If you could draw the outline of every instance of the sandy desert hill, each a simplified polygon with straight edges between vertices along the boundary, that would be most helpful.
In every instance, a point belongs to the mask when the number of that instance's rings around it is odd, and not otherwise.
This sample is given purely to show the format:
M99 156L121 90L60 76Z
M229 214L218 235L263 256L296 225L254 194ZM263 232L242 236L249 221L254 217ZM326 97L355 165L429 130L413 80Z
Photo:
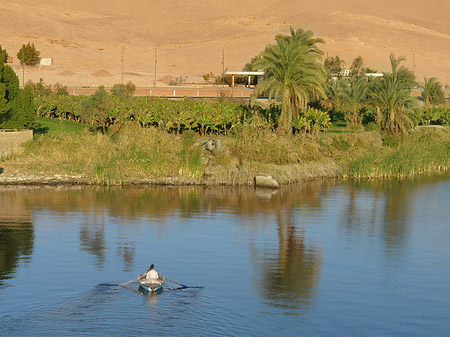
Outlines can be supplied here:
M124 81L131 81L139 86L153 85L156 47L158 81L166 75L187 77L188 81L202 81L202 75L211 71L216 74L222 73L222 50L225 55L225 67L230 70L240 70L249 59L273 41L275 34L288 32L289 27L309 29L327 42L322 47L326 55L339 55L349 65L356 56L361 55L368 66L384 71L389 69L389 53L407 57L406 66L414 70L419 80L426 76L435 76L444 84L450 84L450 0L398 0L394 1L380 0L370 2L365 0L282 0L278 1L260 0L188 0L182 1L124 0L0 0L0 43L14 58L13 66L22 80L22 70L15 55L23 43L33 42L43 57L53 58L53 65L25 69L25 79L37 80L42 77L46 83L60 82L66 85L95 85L120 83L122 74L122 49L124 57Z

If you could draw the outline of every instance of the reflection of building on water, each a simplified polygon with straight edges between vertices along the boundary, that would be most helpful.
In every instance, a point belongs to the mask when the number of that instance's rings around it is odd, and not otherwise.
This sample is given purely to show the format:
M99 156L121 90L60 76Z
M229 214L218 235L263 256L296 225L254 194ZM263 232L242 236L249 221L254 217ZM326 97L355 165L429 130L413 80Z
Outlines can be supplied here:
M31 212L27 206L26 199L17 196L17 193L24 193L16 189L0 188L0 287L2 287L5 279L11 278L16 269L19 265L19 262L28 262L31 258L34 241L34 232L32 222Z

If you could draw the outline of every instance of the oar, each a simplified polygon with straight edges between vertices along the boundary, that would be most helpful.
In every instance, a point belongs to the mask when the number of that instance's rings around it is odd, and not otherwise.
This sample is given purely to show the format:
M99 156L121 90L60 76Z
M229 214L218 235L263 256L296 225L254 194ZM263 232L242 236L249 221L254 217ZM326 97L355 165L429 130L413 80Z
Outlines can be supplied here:
M185 285L179 283L169 279L165 277L163 277L163 279L175 284L179 285L180 286L185 287Z
M180 286L180 287L185 288L203 288L203 286L187 286L183 284L176 282L165 277L163 277L163 279Z
M120 284L120 286L123 286L135 281L138 280L139 276L137 276L137 277L131 280Z

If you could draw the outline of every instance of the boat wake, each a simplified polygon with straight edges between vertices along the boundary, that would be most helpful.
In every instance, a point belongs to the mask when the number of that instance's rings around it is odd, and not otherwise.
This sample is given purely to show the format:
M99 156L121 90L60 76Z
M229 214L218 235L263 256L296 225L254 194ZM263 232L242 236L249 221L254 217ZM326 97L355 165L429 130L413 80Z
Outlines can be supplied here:
M55 306L49 307L42 306L29 312L23 312L21 315L13 317L6 315L0 318L0 335L4 336L47 335L61 335L61 331L65 334L74 334L94 332L97 325L102 323L106 313L112 306L116 299L122 292L118 284L114 283L101 283L85 293L68 298Z

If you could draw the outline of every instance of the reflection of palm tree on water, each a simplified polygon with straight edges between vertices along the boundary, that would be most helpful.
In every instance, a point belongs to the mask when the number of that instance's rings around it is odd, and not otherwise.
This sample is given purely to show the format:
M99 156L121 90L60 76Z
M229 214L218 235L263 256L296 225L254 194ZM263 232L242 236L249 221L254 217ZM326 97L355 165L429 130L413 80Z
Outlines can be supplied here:
M80 232L80 242L81 250L86 251L92 254L95 258L94 263L98 268L102 269L105 259L105 252L106 246L104 236L105 236L104 229L104 223L100 224L91 224L85 223L81 225Z
M350 236L354 235L354 232L362 232L367 231L371 236L375 233L380 233L387 248L386 252L398 254L405 245L408 236L410 220L408 219L411 213L411 200L414 193L414 185L410 183L404 184L403 182L387 181L379 182L354 182L347 187L347 205L342 208L343 212L342 220L346 230L346 234ZM367 202L362 202L366 198ZM369 190L370 194L366 195Z
M313 247L308 247L305 241L305 234L304 230L299 230L291 220L291 210L290 207L277 210L278 234L278 251L272 250L265 250L264 257L260 264L262 269L258 288L262 295L268 302L269 305L285 309L298 310L302 311L308 308L312 304L315 291L319 281L322 258L319 250Z

